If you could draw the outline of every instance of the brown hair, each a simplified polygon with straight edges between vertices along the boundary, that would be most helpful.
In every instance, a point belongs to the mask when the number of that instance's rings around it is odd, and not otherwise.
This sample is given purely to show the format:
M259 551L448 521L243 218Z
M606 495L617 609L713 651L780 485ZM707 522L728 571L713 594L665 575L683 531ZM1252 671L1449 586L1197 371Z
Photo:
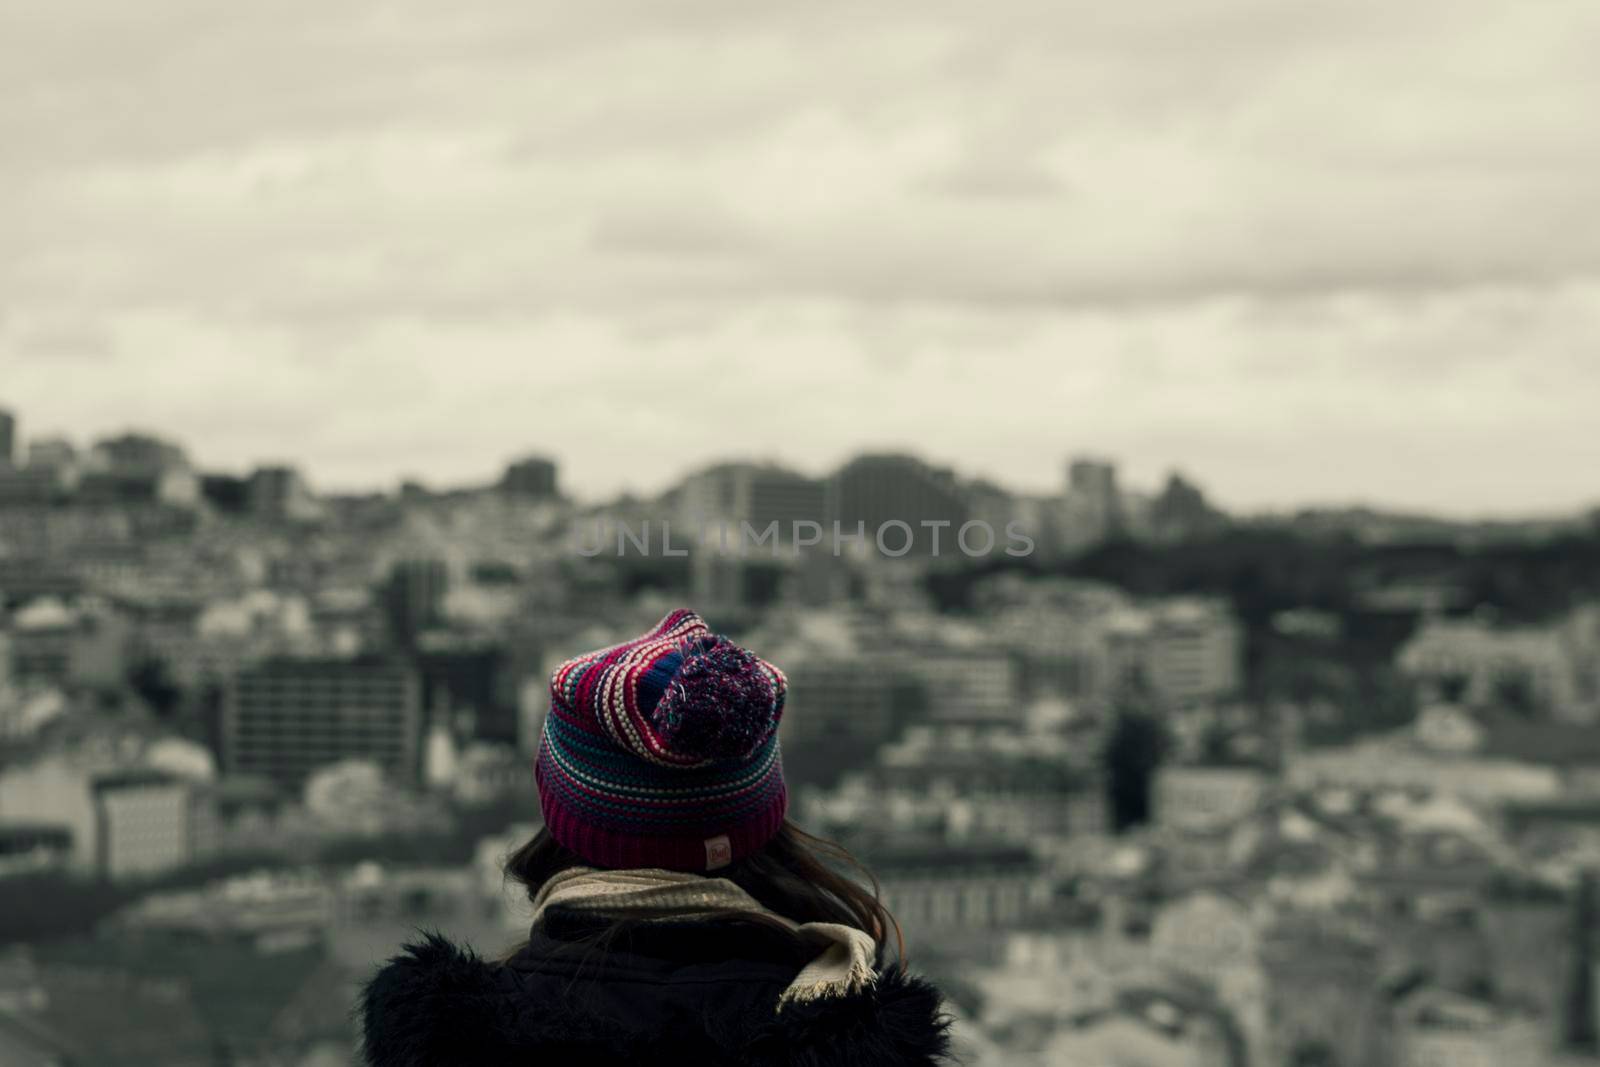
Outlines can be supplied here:
M904 941L899 925L881 901L878 880L840 844L808 834L786 818L776 835L759 851L709 875L728 879L751 895L760 905L796 923L827 922L852 926L870 935L882 951L892 940L897 957L903 964L905 956ZM508 858L506 874L524 886L531 901L551 876L575 866L589 866L583 859L557 842L544 827ZM758 912L730 912L726 919L759 924L789 935L789 929ZM592 940L602 945L631 925L628 920L619 920ZM853 870L858 879L844 872Z

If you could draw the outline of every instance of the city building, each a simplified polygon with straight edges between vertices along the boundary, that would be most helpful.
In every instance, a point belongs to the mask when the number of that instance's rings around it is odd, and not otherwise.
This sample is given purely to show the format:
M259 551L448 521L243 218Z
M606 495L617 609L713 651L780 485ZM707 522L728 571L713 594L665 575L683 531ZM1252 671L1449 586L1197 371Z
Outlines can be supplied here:
M0 459L0 507L38 507L55 503L67 498L77 485L78 473L75 448L64 440L44 439L31 442L25 462L20 450L13 443L9 460Z
M797 748L814 743L829 744L869 756L896 735L898 729L895 679L880 659L860 657L849 658L817 657L800 661L788 670L789 685L786 710L782 725L783 744Z
M10 667L9 674L19 682L60 686L65 684L71 673L71 660L77 621L77 614L57 599L39 599L14 615L9 643Z
M1119 495L1120 521L1111 533L1134 542L1155 542L1158 536L1156 520L1158 497L1150 493L1126 489L1122 489Z
M449 790L458 802L468 805L484 805L532 788L532 784L526 764L514 746L489 742L476 742L463 747L456 756L454 780L449 783Z
M814 608L825 608L851 601L855 590L854 561L842 555L835 558L830 552L811 552L795 563L784 577L783 592L785 601L790 605Z
M333 920L336 906L335 890L315 873L290 870L257 872L214 882L199 889L158 893L145 897L113 916L112 924L116 929L152 934L238 939L253 943L259 953L270 953L301 948L322 938Z
M1158 769L1154 787L1154 817L1161 828L1182 832L1206 833L1230 826L1254 810L1261 800L1267 785L1267 775L1260 768L1247 766L1168 765Z
M1424 746L1409 731L1398 734L1363 738L1346 745L1303 750L1291 754L1286 762L1284 780L1292 789L1308 791L1327 788L1351 790L1358 793L1394 791L1462 797L1493 805L1514 801L1543 801L1558 796L1563 790L1559 769L1532 762L1477 753L1440 752Z
M857 793L859 819L871 818L906 831L936 827L950 843L980 842L1037 845L1049 839L1101 835L1107 828L1104 782L1097 768L1089 761L1075 760L1067 742L1060 737L1020 735L1011 731L925 725L908 727L902 739L880 749L864 795Z
M101 687L120 684L125 674L129 632L124 622L107 610L77 610L51 597L36 600L15 614L10 635L10 674L17 682L36 685Z
M1494 1067L1541 1062L1549 1049L1543 1028L1531 1013L1499 1004L1487 998L1426 985L1408 992L1395 1006L1396 1042L1394 1061L1397 1067Z
M1068 463L1066 491L1063 495L1059 531L1064 548L1070 551L1088 548L1121 534L1126 524L1124 500L1118 485L1116 467L1113 462L1095 457L1078 456Z
M62 471L75 470L79 462L78 450L70 440L58 437L34 438L28 445L27 465L31 468L57 470Z
M365 759L348 759L320 766L307 777L304 790L304 801L307 812L318 824L339 832L372 834L380 832L388 825L394 810L403 801L386 777L383 768L373 761Z
M531 456L510 463L506 468L500 483L501 490L506 494L525 499L540 500L553 498L558 495L558 470L555 461L543 457Z
M27 743L47 724L61 717L68 710L69 704L67 697L60 689L52 687L12 687L0 679L0 745ZM8 662L5 636L0 633L0 662ZM0 667L0 676L6 672Z
M1580 880L1577 894L1554 888L1530 879L1492 881L1482 892L1475 919L1488 948L1493 988L1499 996L1520 1000L1542 1020L1546 1047L1567 1043L1574 1023L1595 1019L1595 999L1575 997L1574 982L1584 982L1581 947L1594 944L1597 909L1574 906L1593 886Z
M259 466L248 478L245 489L249 510L256 518L271 521L303 521L315 518L319 513L318 504L305 480L297 469L291 466Z
M442 621L444 601L449 587L449 568L444 560L432 558L399 559L391 566L381 594L392 636L404 647L412 646L422 632Z
M97 442L91 450L78 491L78 498L85 503L104 505L166 504L183 507L195 505L200 500L200 480L181 447L148 435L125 434Z
M692 551L687 562L690 573L690 589L693 601L709 613L721 618L746 615L776 603L784 589L795 581L801 570L801 564L790 558L771 559L771 549L743 558L735 554L723 555L713 551ZM736 544L731 533L729 545Z
M135 769L95 777L91 786L97 822L97 869L102 876L115 881L154 875L188 863L194 852L194 820L191 809L192 789L190 782L170 773L147 769Z
M1235 692L1242 682L1243 637L1241 627L1229 608L1221 602L1194 598L1175 598L1118 614L1110 622L1108 634L1112 677L1123 681L1137 677L1168 705L1182 706L1219 698Z
M450 728L459 738L516 744L518 695L511 654L502 643L445 632L426 635L419 643L417 661L422 677L423 712L426 720Z
M1396 665L1407 676L1447 701L1458 701L1476 707L1494 707L1528 716L1548 716L1568 721L1590 723L1600 719L1600 606L1586 605L1558 624L1538 627L1497 627L1480 620L1435 618L1426 621L1396 654Z
M1026 697L1091 700L1107 698L1113 690L1112 665L1104 626L1091 614L1054 604L1016 604L994 610L988 629L998 643L1010 650L1017 666L1019 687Z
M37 1012L46 1007L49 1001L48 993L40 984L38 963L30 946L22 944L9 946L0 951L0 1015L14 1015ZM11 1064L10 1060L0 1057L0 1063Z
M414 670L399 661L377 657L337 658L280 658L271 659L240 671L225 696L222 729L223 765L231 773L261 774L296 794L313 770L348 759L372 760L395 782L415 782L419 773L422 724L420 682Z
M966 647L928 644L908 647L901 652L900 666L904 673L920 686L929 718L938 722L1021 726L1026 714L1026 705L1021 701L1017 659L1001 647Z
M16 431L17 421L13 413L5 409L0 409L0 467L17 465L16 446Z
M1175 988L1158 986L1121 990L1109 1007L1079 1015L1052 1030L1037 1062L1041 1064L1136 1064L1140 1067L1247 1067L1244 1045L1231 1018L1214 1003Z
M112 772L122 766L108 743L71 750L36 752L6 762L0 769L0 825L28 827L50 826L63 828L68 833L69 849L66 862L75 873L94 872L98 859L98 817L90 785L95 775Z
M91 450L90 463L96 469L123 471L152 471L188 467L188 459L181 447L149 435L129 433L98 440Z
M15 609L41 598L71 598L83 590L83 580L60 560L40 555L18 553L10 556L0 556L0 607Z
M965 481L961 486L961 494L967 506L970 520L981 520L995 530L1001 544L1005 544L1004 532L1009 524L1020 523L1025 531L1030 524L1025 521L1027 516L1016 495L997 483L982 478ZM1032 525L1034 534L1038 532L1039 524L1035 521Z
M844 466L826 484L828 519L839 521L841 537L854 536L863 531L867 550L893 556L953 556L961 554L956 538L962 525L970 518L970 508L950 469L931 467L916 457L900 454L861 455ZM833 528L825 522L830 538ZM922 525L926 523L941 523L936 527Z
M0 880L9 876L67 869L70 863L72 848L72 833L69 827L52 824L16 823L0 821Z
M1148 950L1163 969L1205 985L1236 1023L1242 1036L1252 1045L1259 1046L1265 1037L1263 976L1259 958L1258 913L1250 901L1218 891L1204 890L1182 894L1162 906L1152 919Z
M1047 916L1053 903L1052 878L1028 848L975 843L956 847L893 847L867 855L881 883L884 903L906 930L923 939L935 939L942 933L978 931L1016 927Z
M1158 543L1177 543L1217 535L1227 529L1227 517L1209 504L1200 488L1173 471L1162 491L1150 504L1146 518L1147 536Z
M706 527L706 545L720 544L715 527L719 524L727 527L730 552L737 549L742 523L761 536L773 522L777 524L777 543L786 551L794 544L795 523L811 523L832 533L826 522L826 488L823 482L771 464L727 463L714 466L689 476L679 489L676 526L681 528L681 540L697 539Z
M221 854L275 850L285 847L296 835L294 809L285 793L271 779L257 775L226 775L209 782L196 784L192 809L194 816L194 853L198 859Z
M1381 987L1380 954L1371 940L1352 929L1351 924L1320 916L1289 916L1265 929L1259 950L1264 977L1266 1032L1260 1062L1267 1064L1373 1064L1385 1062L1388 1052L1387 1008Z
M56 1031L42 1023L31 1013L15 1013L0 1011L0 1062L10 1067L67 1067L82 1062L79 1051Z
M54 472L28 467L13 467L0 465L0 507L36 507L48 505L58 499L62 494L59 482Z

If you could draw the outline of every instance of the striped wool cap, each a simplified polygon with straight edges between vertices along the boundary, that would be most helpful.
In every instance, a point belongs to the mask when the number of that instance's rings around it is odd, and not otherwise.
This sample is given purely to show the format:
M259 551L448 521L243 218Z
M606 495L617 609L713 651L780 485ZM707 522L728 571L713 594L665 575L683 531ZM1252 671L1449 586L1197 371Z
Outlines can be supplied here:
M551 701L535 769L545 824L555 840L593 865L615 869L653 867L689 871L711 870L758 851L778 831L788 805L777 736L787 685L783 672L709 629L696 613L680 608L638 638L565 661L551 676Z

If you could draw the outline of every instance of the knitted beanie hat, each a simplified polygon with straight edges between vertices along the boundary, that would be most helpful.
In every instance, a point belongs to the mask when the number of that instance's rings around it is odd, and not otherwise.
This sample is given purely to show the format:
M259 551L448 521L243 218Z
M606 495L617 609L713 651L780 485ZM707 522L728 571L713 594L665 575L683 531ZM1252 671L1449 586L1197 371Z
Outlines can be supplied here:
M713 870L757 851L779 830L788 804L777 740L786 691L786 677L776 668L710 630L695 613L680 608L638 638L566 661L551 675L551 701L535 769L545 824L556 841L597 867L617 869L653 867L685 871Z

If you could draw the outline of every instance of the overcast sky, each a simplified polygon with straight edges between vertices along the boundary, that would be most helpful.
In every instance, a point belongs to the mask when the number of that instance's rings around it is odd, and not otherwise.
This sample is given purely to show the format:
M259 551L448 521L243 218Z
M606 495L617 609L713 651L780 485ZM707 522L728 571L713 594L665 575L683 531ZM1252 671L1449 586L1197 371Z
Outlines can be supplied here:
M19 412L25 433L90 437L131 426L174 435L208 468L299 461L319 488L390 487L404 473L438 483L491 478L509 456L536 450L559 458L567 487L587 497L659 487L700 461L746 453L820 472L862 447L902 447L1030 491L1059 486L1065 457L1084 450L1116 457L1135 486L1179 466L1233 508L1360 500L1468 514L1560 511L1600 502L1600 10L1595 0L1187 0L1123 4L1054 1L753 4L750 0L217 2L213 0L10 0L0 8L0 403Z

